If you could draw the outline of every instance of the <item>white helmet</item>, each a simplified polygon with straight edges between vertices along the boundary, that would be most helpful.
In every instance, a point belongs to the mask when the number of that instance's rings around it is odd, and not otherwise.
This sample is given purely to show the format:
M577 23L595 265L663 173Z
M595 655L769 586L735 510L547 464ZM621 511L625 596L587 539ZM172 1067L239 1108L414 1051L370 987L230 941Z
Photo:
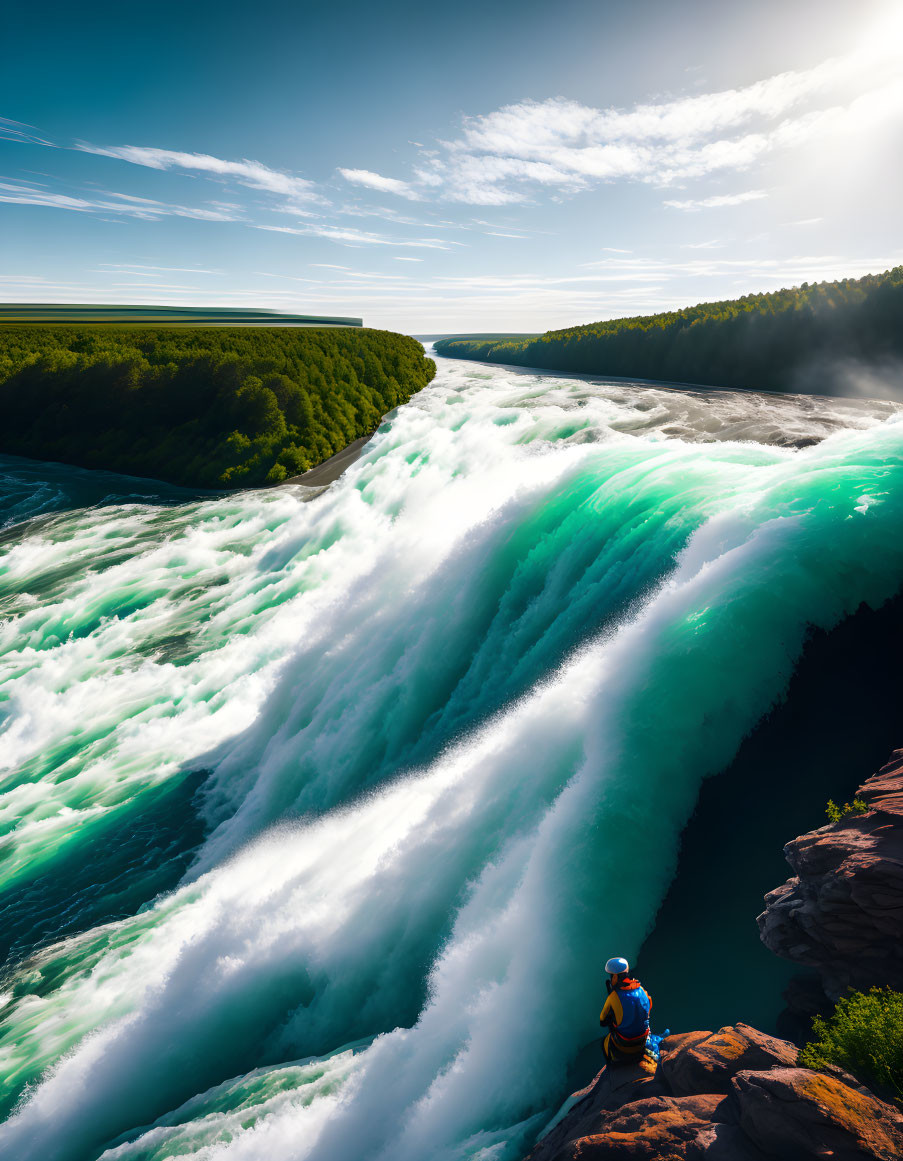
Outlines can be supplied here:
M626 973L629 969L629 965L627 960L621 957L615 957L608 960L605 965L605 972L613 975Z

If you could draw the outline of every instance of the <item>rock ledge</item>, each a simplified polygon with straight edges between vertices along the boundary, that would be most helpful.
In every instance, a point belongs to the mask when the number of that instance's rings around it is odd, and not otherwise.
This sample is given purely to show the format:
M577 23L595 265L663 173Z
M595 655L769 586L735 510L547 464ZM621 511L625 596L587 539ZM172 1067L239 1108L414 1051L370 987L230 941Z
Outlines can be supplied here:
M903 1116L838 1069L826 1074L796 1067L797 1048L741 1023L712 1032L692 1032L664 1040L659 1068L653 1073L639 1066L602 1069L566 1115L535 1147L526 1161L742 1161L765 1161L766 1157L793 1161L829 1157L834 1161L898 1161L903 1155Z
M783 850L796 875L766 896L766 910L758 917L761 939L776 955L818 971L825 993L833 1002L849 988L863 991L874 985L886 985L903 991L903 749L894 751L889 762L856 792L870 807L865 814L846 816L838 822L804 834L788 843Z

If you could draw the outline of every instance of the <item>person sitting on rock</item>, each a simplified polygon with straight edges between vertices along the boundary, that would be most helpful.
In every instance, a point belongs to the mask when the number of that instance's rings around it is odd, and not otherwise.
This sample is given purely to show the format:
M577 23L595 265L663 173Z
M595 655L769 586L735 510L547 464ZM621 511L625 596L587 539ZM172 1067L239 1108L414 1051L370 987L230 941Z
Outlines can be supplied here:
M639 982L628 975L629 965L627 959L615 957L605 963L605 970L612 978L605 982L609 993L600 1015L600 1025L611 1029L603 1042L603 1052L608 1063L628 1063L642 1060L649 1034L649 1019L652 1003L651 998Z

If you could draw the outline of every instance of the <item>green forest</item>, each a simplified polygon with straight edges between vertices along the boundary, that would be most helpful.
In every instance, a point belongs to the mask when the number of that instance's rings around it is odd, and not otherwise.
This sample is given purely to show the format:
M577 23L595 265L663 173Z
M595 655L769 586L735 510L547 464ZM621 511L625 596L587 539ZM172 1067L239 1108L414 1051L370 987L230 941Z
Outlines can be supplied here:
M903 356L903 266L880 274L784 289L652 315L610 320L545 333L533 339L504 339L497 341L460 338L437 341L434 349L441 355L558 370L729 387L747 387L778 391L833 391L836 366L846 361L870 363Z
M196 328L12 325L0 327L0 452L155 478L191 487L217 489L274 483L306 471L377 428L382 416L428 385L436 371L417 340L391 332L367 329L265 328Z

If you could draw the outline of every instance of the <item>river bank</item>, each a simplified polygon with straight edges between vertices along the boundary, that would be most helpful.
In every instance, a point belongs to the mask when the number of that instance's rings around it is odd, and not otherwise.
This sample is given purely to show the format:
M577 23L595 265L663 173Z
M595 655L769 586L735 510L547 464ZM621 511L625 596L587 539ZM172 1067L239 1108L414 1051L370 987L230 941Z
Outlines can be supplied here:
M312 469L270 486L280 487L297 484L301 484L308 487L322 487L334 482L354 463L359 459L364 449L373 437L375 432L353 441L340 451Z

